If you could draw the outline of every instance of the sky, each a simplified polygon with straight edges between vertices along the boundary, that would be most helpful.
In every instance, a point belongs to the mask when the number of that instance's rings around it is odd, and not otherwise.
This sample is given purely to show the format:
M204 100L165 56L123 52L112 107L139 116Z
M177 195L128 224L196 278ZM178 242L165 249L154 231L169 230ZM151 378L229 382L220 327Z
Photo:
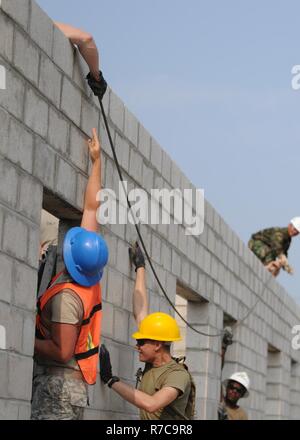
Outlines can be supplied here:
M292 68L300 63L300 3L296 1L260 0L217 0L147 0L85 0L37 0L38 4L55 20L68 23L91 32L100 50L101 68L108 83L162 147L167 152L196 187L203 188L207 199L242 240L247 243L252 233L266 227L287 225L292 217L300 215L299 197L300 139L300 90L292 89ZM295 237L289 252L289 261L296 271L293 276L282 272L277 279L300 304L300 237Z

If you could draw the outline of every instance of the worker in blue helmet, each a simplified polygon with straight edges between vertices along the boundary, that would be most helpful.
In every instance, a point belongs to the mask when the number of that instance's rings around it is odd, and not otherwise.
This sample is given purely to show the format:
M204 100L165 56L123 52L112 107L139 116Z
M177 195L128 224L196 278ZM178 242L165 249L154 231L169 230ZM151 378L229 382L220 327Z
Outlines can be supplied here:
M98 232L98 225L96 214L99 207L99 196L101 177L101 167L100 144L97 133L93 128L93 137L88 142L89 151L92 162L91 172L86 188L83 215L80 227L71 228L66 234L63 245L63 256L65 267L52 281L45 293L39 298L37 308L35 351L35 361L32 402L32 419L37 420L76 420L83 418L83 412L88 402L87 385L93 385L96 381L98 354L98 349L100 342L101 304L101 289L99 283L102 277L104 268L108 260L108 249L105 241Z

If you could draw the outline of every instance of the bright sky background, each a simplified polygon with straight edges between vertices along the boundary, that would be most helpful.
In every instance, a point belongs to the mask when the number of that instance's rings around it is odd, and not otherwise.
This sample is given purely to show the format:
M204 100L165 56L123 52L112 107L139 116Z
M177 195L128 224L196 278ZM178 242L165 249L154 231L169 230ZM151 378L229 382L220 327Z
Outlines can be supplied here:
M252 232L271 226L286 226L291 218L300 214L299 198L300 166L300 92L292 89L292 67L300 62L300 5L298 1L260 0L217 0L108 0L37 0L41 7L55 20L72 24L92 33L101 53L101 66L108 83L196 186L205 190L206 197L246 244ZM289 259L296 272L293 277L283 273L277 279L300 304L300 238L296 236L291 245Z

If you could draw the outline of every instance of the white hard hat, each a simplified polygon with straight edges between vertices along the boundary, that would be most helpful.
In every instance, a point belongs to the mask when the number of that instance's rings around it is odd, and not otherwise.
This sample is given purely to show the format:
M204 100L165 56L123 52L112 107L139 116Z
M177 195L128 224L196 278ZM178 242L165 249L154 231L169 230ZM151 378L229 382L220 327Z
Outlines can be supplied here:
M244 393L243 397L248 397L249 395L250 380L248 374L245 372L237 372L233 374L229 377L230 378L223 381L223 384L226 388L229 381L234 381L240 383L246 390L245 395Z
M295 227L295 230L296 228L299 233L300 231L300 217L293 217L295 218L291 219L290 223Z

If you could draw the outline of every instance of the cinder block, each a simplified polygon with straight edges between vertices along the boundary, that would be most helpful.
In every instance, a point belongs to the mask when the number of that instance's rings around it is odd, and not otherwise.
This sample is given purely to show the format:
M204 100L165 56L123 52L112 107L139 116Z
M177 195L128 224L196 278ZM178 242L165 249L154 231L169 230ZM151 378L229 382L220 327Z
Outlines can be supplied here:
M162 173L162 150L159 144L152 138L151 141L151 162L153 166L157 169L160 174Z
M18 165L26 171L31 174L33 166L33 150L34 144L33 135L28 131L20 124L11 117L10 122L9 131L7 127L6 140L4 137L4 142L6 142L7 151L6 155L10 160Z
M10 61L12 60L13 50L13 33L14 29L13 26L9 20L2 14L0 14L0 27L2 35L6 37L5 38L1 38L0 43L0 55L9 60Z
M172 250L172 273L180 277L181 275L181 259L178 253L173 249Z
M8 363L8 392L10 397L16 399L29 401L31 400L32 382L32 376L33 362L32 358L22 356L15 354L9 354Z
M67 201L74 202L76 198L76 173L74 169L67 162L62 159L58 158L56 182L56 188L57 192L63 196Z
M29 420L31 416L31 405L32 404L23 402L18 404L18 420Z
M74 49L68 38L54 25L53 42L53 48L52 57L54 62L70 77L72 77L74 57Z
M1 90L1 106L18 118L22 120L23 108L23 103L24 99L25 87L24 83L18 74L9 66L0 58L0 63L6 70L6 89Z
M39 224L41 215L41 211L43 195L43 188L41 184L35 179L23 173L20 178L20 190L18 206L18 210L29 218L37 224Z
M53 22L46 14L38 5L34 0L31 4L31 13L29 30L32 38L36 43L40 47L46 52L50 58L52 54L53 34L54 27Z
M133 179L139 183L142 183L142 179L143 161L142 156L131 148L130 153L130 158L129 173L133 178Z
M81 105L81 94L79 90L65 77L63 79L62 91L61 104L61 110L78 126L80 125Z
M84 197L88 179L86 177L79 173L77 173L76 193L76 206L82 210L84 205Z
M39 88L42 93L52 102L53 102L56 107L59 107L60 101L61 90L62 76L60 72L49 58L41 54L41 59L39 81Z
M24 311L23 329L22 334L22 353L25 355L33 357L34 348L35 334L35 312L33 313L25 313Z
M99 121L99 117L100 117L98 109L90 103L90 102L83 98L82 100L81 119L81 129L90 137L92 137L92 129L95 128L98 130Z
M102 325L102 332L103 336L111 338L113 338L114 334L114 307L109 303L103 300L102 305L103 314Z
M3 202L13 207L15 207L17 199L18 181L18 175L14 167L6 160L0 159L0 200L5 201Z
M29 237L28 235L27 254L27 261L29 265L36 269L38 268L38 263L40 244L40 230L38 226L34 226L36 227L29 227L28 230Z
M15 34L14 49L14 63L17 68L23 73L26 78L37 84L38 80L39 60L39 53L35 46L31 42L24 33L19 32L16 28Z
M121 309L115 308L114 311L114 338L115 340L123 343L127 343L128 335L128 330L129 314L128 312Z
M138 142L138 122L135 116L125 107L125 112L124 131L125 137L135 146L137 146Z
M9 125L11 117L9 115L4 109L0 108L0 153L6 156L8 151L9 151L8 145L9 141Z
M107 298L110 302L119 307L123 306L122 305L123 289L123 280L121 275L117 272L111 269L108 269L108 287Z
M22 260L26 259L27 247L27 237L28 233L26 225L21 219L13 215L7 213L4 220L3 245L3 249L8 253L13 256Z
M173 188L179 189L180 187L181 176L181 172L176 163L172 161L171 164L171 184Z
M149 160L150 160L151 141L151 137L147 130L140 124L139 125L138 144L138 148L142 155Z
M49 112L49 119L48 138L49 144L62 153L66 153L68 145L69 126L67 121L60 114L50 107Z
M162 153L162 175L165 177L163 178L169 182L171 182L171 160L168 154L164 151Z
M26 29L28 28L29 20L30 0L22 0L22 3L18 0L1 0L0 5L4 12L8 14L10 17L24 28Z
M115 147L118 161L121 167L127 172L128 172L129 168L129 150L130 150L128 142L122 137L117 133L116 134L115 143Z
M121 240L118 240L117 251L117 263L116 267L119 272L128 276L130 275L130 262L128 252L128 245Z
M36 306L37 274L36 270L31 268L26 265L19 262L15 262L13 282L13 303L16 305L31 311L35 311Z
M153 169L149 167L144 163L143 162L142 177L142 187L150 193L154 186L154 174Z
M0 419L4 421L7 420L17 420L18 418L18 406L17 402L10 401L8 400L0 399Z
M10 303L11 299L12 289L12 268L13 266L12 259L3 254L0 254L0 265L1 269L0 274L0 299L5 302Z
M87 173L89 156L87 140L81 132L76 128L72 124L70 134L70 158L73 163L80 169L85 173Z
M1 374L0 377L0 397L3 398L7 398L8 396L8 379L6 374ZM4 351L0 351L0 368L2 372L8 372L8 352Z
M125 108L123 103L120 99L115 93L111 91L110 96L109 115L112 122L121 132L123 132L124 126L124 122Z
M181 279L188 285L190 285L190 265L189 261L184 258L183 257L182 262Z
M12 307L8 315L9 324L7 328L8 328L7 336L8 340L8 349L15 352L20 353L22 352L22 342L23 320L23 312L16 308Z
M55 154L53 150L42 140L37 136L35 142L36 142L34 158L33 174L37 178L42 182L44 186L50 189L54 190L55 166Z
M79 52L77 48L73 52L74 61L73 66L73 73L72 77L75 84L83 91L85 95L90 97L91 100L97 105L96 96L95 98L87 82L86 77L88 73L89 70L87 65L83 58ZM98 105L99 107L99 102Z
M48 125L48 104L37 94L31 89L26 89L25 107L25 111L24 120L25 124L42 137L46 138Z

